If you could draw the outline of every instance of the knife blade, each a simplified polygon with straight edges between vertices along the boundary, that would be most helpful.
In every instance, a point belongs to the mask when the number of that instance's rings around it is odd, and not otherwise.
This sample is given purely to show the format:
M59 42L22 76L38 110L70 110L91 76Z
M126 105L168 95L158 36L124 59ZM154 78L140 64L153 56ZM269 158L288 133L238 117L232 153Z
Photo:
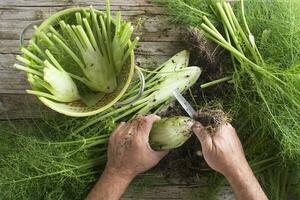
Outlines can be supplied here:
M183 108L191 118L194 118L196 113L195 109L191 106L189 102L184 98L178 89L174 89L176 90L173 90L173 94L177 100Z

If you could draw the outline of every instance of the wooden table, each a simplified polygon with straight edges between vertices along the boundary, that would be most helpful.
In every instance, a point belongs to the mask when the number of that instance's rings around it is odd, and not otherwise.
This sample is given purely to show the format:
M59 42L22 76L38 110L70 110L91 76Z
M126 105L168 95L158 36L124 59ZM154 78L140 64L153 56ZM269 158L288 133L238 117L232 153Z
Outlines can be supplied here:
M20 33L25 26L33 21L44 19L57 11L65 8L80 5L88 6L93 5L96 9L105 10L105 0L5 0L0 0L0 119L11 119L32 118L37 117L41 110L51 112L38 101L36 97L26 94L25 89L29 88L26 78L25 73L18 71L13 68L15 61L15 56L20 53L19 48L19 37ZM122 10L122 15L131 20L137 26L137 30L135 34L140 35L140 41L136 51L136 61L143 66L152 67L156 67L161 63L180 50L185 49L180 39L185 30L169 24L166 14L163 12L163 8L153 3L149 0L111 0L111 7L112 11ZM123 199L197 199L200 190L204 189L205 185L201 184L193 185L188 185L177 181L167 182L159 175L149 176L150 186L143 187L136 181L128 190ZM219 195L219 199L233 199L233 195L228 187ZM29 40L31 32L29 32L25 38Z

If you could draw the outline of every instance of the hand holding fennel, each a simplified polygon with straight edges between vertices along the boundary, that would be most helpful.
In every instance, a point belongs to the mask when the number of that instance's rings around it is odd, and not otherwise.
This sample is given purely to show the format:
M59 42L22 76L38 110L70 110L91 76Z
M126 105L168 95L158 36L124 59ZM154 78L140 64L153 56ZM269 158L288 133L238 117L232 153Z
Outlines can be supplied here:
M169 151L155 151L151 149L149 142L149 133L151 138L154 125L160 126L164 123L165 132L174 127L169 123L165 123L169 118L161 122L160 117L152 114L147 116L140 116L127 122L121 122L117 128L113 132L109 139L108 152L108 160L105 169L100 178L88 195L86 200L119 200L132 180L139 174L148 170L157 164ZM242 146L234 129L230 124L221 124L213 135L206 131L205 127L197 121L192 128L201 143L203 155L206 161L212 168L224 174L228 179L234 190L235 196L238 200L250 200L255 199L268 200L254 175L246 160ZM176 118L174 118L174 125L178 128L176 125ZM190 131L190 127L186 130ZM163 140L168 138L161 138Z

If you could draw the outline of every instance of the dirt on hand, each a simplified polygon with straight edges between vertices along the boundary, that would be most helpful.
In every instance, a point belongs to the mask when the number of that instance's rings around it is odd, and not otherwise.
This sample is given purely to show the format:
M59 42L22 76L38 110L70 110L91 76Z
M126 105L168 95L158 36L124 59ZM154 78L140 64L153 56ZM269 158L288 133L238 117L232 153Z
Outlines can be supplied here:
M196 115L195 118L195 120L200 122L210 134L217 132L218 128L224 124L229 123L231 120L228 116L224 111L219 109L213 110L206 109L204 110L199 110Z

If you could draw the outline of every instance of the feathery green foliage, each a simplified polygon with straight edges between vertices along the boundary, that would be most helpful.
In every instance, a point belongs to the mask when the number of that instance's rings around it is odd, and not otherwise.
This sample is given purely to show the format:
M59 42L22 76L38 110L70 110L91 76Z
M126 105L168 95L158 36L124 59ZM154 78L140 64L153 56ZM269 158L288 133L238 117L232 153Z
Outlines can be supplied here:
M251 163L269 163L267 168L261 167L261 170L269 168L267 173L256 173L263 179L269 179L277 170L281 172L278 176L278 180L285 179L286 165L299 166L300 158L300 126L299 121L300 99L299 76L300 34L299 30L300 18L300 2L293 0L283 0L265 1L253 0L228 3L221 0L165 0L160 2L165 5L169 13L175 17L175 22L198 28L205 37L227 50L231 54L233 79L234 85L231 89L236 91L235 95L223 98L223 107L233 113L233 123L236 127L245 147L246 154ZM272 198L277 199L286 198L286 190L280 189L280 193L271 194L277 187L285 187L286 183L280 182L279 184L269 185L270 181L262 182Z
M296 0L271 1L263 1L252 0L248 1L245 1L245 13L248 26L254 36L261 54L265 61L284 68L288 68L296 63L300 60L300 34L299 30L300 20L300 2ZM234 10L237 14L238 19L242 19L242 12L239 6L234 6Z
M87 132L84 136L79 134L72 136L53 121L47 120L48 121L39 120L12 122L9 126L7 122L0 123L1 128L0 135L3 142L0 148L1 152L0 161L0 199L83 199L86 192L88 192L90 183L96 180L96 175L100 173L100 168L96 171L96 167L105 162L105 148L101 146L107 142L110 132L115 125L108 121L104 124L100 123L92 128L90 133Z
M173 7L179 7L186 4L192 7L185 6L185 13L189 13L193 10L206 11L206 7L202 8L194 5L201 5L200 2L206 2L210 8L210 14L215 16L221 26L214 26L210 19L209 15L199 15L198 18L202 22L196 25L206 37L229 51L233 57L233 65L234 69L233 76L237 94L234 104L242 105L239 109L246 109L250 111L249 107L255 104L256 120L257 127L267 127L266 132L273 135L281 144L282 155L293 160L300 160L300 144L299 140L300 134L299 120L300 92L298 86L294 83L298 81L299 67L298 60L293 61L290 57L297 58L299 48L297 48L298 42L300 38L296 32L299 16L297 16L300 4L295 1L274 1L262 4L260 1L247 1L248 9L244 10L243 1L235 4L236 10L239 10L239 15L235 14L230 4L222 1L205 1L197 0L198 4L193 1L164 1L170 8L174 15L179 16L176 9L172 10ZM272 25L267 26L269 34L272 39L273 43L279 43L278 48L274 46L268 47L271 42L263 43L266 32L262 28L264 24L260 26L259 22L264 20L268 24L283 22L288 19L295 19L291 28L288 23L280 32L276 25L273 33ZM286 27L294 30L291 35L283 31ZM184 20L193 21L183 14L182 21L178 19L177 22L184 22ZM251 25L248 25L247 10L252 18ZM280 53L281 47L285 52L285 58ZM283 38L289 38L290 41L289 46ZM255 7L262 9L257 15ZM245 113L247 117L253 117L251 113ZM279 48L279 58L275 52ZM254 28L254 33L249 27ZM268 48L270 51L263 51ZM260 47L264 47L261 52Z

